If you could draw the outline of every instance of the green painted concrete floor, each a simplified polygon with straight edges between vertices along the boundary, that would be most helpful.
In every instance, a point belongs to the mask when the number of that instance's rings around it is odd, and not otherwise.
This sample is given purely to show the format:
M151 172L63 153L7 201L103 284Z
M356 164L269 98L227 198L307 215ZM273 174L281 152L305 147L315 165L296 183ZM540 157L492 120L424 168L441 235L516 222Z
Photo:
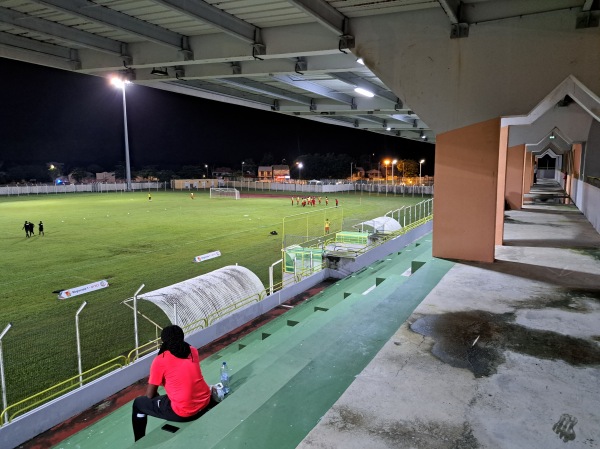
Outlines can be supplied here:
M451 267L453 263L431 257L431 234L405 248L338 282L276 319L201 362L203 372L209 384L217 381L220 364L225 360L233 370L232 392L224 401L197 421L189 423L171 423L180 428L174 434L162 430L165 421L149 417L146 437L134 444L131 428L131 405L127 404L98 422L59 444L56 448L175 448L187 447L284 449L296 447L342 394ZM408 277L406 270L419 268Z

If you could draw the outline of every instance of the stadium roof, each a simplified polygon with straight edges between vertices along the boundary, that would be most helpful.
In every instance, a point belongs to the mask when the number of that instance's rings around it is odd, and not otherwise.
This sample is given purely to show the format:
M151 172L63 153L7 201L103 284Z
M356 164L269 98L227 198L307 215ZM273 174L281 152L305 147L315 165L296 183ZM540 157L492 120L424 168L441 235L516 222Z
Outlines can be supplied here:
M518 2L511 0L373 0L366 2L355 0L71 0L0 0L0 56L53 67L101 76L119 73L140 84L184 94L267 110L317 121L358 128L388 135L433 142L435 136L405 101L389 90L370 69L359 63L350 50L356 51L351 27L354 18L441 8L448 17L449 35L462 33L462 25L582 5L583 0L562 0ZM357 93L354 88L361 88L374 94L370 99Z

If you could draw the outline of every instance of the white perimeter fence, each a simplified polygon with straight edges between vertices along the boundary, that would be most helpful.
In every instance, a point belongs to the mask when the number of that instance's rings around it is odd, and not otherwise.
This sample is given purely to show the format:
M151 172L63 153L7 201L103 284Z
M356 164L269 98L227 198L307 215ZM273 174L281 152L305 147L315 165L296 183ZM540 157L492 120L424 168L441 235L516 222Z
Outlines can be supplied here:
M266 192L270 191L286 193L313 194L341 193L346 192L361 192L365 194L376 194L412 196L433 195L434 185L412 185L394 184L382 182L357 182L341 181L328 184L310 184L302 182L294 183L282 183L255 181L208 180L204 183L186 183L180 190L198 191L207 190L211 187L235 188L242 192ZM0 196L19 196L49 194L84 193L95 193L126 192L126 183L94 183L90 184L46 185L0 186ZM132 191L169 190L173 188L171 182L139 182L132 184Z
M0 186L0 196L17 196L47 194L57 194L93 192L103 193L114 192L126 192L126 183L93 183L91 184L43 185L7 186ZM140 183L132 183L132 190L136 191L159 190L164 190L168 188L169 183L153 182L142 182Z

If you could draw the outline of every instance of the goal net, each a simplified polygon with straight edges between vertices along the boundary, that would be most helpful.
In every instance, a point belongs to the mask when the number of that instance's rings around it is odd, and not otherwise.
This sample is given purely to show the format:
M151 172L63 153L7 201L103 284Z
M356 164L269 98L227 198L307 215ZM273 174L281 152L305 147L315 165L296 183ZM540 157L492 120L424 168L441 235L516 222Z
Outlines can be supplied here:
M237 189L233 188L210 188L210 198L232 198L238 200L240 199L240 193Z

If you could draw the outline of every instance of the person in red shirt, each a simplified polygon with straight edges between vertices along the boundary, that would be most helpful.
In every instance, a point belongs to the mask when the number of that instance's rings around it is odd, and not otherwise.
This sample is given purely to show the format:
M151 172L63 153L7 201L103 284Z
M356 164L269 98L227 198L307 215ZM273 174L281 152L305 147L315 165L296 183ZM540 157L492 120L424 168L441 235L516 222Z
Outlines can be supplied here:
M171 421L180 422L190 421L198 418L217 403L211 396L211 389L205 381L201 372L199 355L197 349L184 342L184 331L178 325L171 325L164 328L161 333L162 344L157 356L153 361L151 365L146 394L135 399L133 403L132 422L135 441L145 436L147 420L147 415ZM159 386L164 386L167 394L159 396L157 391Z

